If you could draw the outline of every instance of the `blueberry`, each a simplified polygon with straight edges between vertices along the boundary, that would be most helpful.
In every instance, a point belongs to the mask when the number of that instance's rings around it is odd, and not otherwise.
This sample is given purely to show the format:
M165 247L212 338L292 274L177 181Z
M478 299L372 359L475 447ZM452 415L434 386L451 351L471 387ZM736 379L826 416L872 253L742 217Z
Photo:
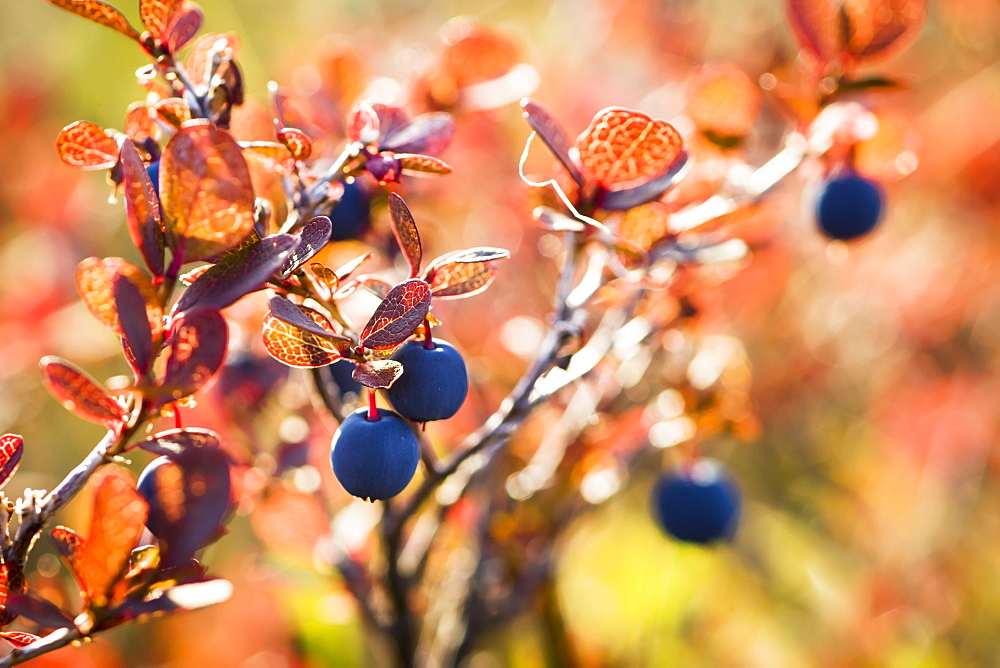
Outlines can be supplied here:
M463 403L468 391L468 377L465 364L459 352L449 343L435 338L432 348L427 348L422 340L412 340L405 342L391 358L403 365L404 372L386 392L386 396L400 415L417 422L424 422L449 418L457 412Z
M159 179L160 163L158 159L146 166L147 173L152 183L155 192L159 197Z
M705 544L732 537L737 527L740 510L740 496L736 484L726 473L720 464L711 460L699 460L688 469L675 471L663 475L656 484L653 491L653 503L657 520L667 533L680 541Z
M377 410L378 419L372 422L368 418L368 408L363 408L349 415L342 423L333 437L331 458L334 474L348 493L367 500L386 499L394 496L403 490L413 477L419 458L419 447L417 438L408 424L393 411L382 409Z
M816 203L816 220L823 234L832 239L849 240L870 232L876 225L880 219L883 207L883 192L878 184L855 173L832 178L823 185Z
M370 194L364 185L356 180L350 183L344 183L344 190L341 197L328 214L333 226L331 241L339 241L359 238L367 228L370 222Z
M166 489L166 478L160 482L160 476L177 476L169 484L177 485L182 474L178 466L165 456L160 456L149 463L139 476L137 483L137 491L146 501L149 507L149 511L146 526L155 536L162 539L170 533L172 524L161 502L160 488Z

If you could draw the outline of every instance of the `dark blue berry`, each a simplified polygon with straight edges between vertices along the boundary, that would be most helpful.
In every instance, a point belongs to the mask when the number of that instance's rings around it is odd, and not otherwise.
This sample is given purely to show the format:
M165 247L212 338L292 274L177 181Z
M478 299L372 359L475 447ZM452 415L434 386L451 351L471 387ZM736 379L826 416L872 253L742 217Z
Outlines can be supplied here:
M169 473L166 467L176 466L167 456L160 456L149 463L139 476L137 483L137 491L147 502L149 509L146 525L150 532L159 538L169 535L171 528L171 523L160 500L161 496L159 491L162 483L158 482L159 476ZM180 470L176 474L180 476Z
M369 500L390 498L402 491L413 477L419 458L419 447L417 438L406 421L390 410L377 409L378 420L372 421L368 420L368 408L363 408L353 413L344 420L333 437L331 459L335 475L346 491L357 497Z
M687 542L705 544L732 537L738 524L741 503L737 486L718 463L710 460L700 460L687 469L664 474L658 481L653 490L653 503L657 519L664 530L676 539Z
M159 179L160 163L158 159L146 166L147 173L151 181L155 192L159 197Z
M449 418L455 414L463 404L468 391L468 377L465 364L459 352L447 342L435 339L433 348L427 348L422 340L412 340L405 342L391 358L403 365L403 373L385 393L399 415L417 422L425 422Z
M359 238L367 228L370 222L370 195L366 187L356 180L351 183L344 183L344 190L340 199L328 214L332 224L331 241L339 241Z
M832 239L849 240L870 232L876 225L881 217L883 206L883 192L878 184L855 173L832 178L823 185L816 203L816 220L823 234Z

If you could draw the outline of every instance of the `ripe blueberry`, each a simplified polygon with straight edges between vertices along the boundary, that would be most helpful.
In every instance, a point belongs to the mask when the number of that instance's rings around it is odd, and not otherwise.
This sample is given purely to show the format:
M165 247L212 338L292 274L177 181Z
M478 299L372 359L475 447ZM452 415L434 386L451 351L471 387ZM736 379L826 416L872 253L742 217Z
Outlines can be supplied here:
M687 469L664 474L655 485L652 498L656 516L661 526L668 534L681 541L705 544L732 537L738 523L740 508L740 496L737 486L718 463L711 460L700 460Z
M451 344L434 338L432 348L425 347L424 341L412 340L405 342L391 358L403 365L404 372L385 393L399 415L417 422L424 422L449 418L457 412L463 403L468 391L468 377L465 364L459 352Z
M419 458L419 447L417 439L409 425L393 411L377 409L378 420L368 420L368 408L363 408L349 415L342 423L333 437L331 458L334 474L348 493L367 500L386 499L394 496L403 490L413 477Z
M158 159L146 166L147 173L152 183L155 192L159 197L159 179L160 163Z
M877 224L881 216L883 205L883 195L881 187L875 182L853 173L829 179L822 187L816 202L816 220L823 234L832 239L849 240L870 232Z
M149 509L146 525L150 532L159 538L169 535L171 523L161 503L161 495L157 492L165 482L158 482L159 476L177 476L169 481L175 485L182 474L178 466L165 456L160 456L149 463L139 476L136 487L138 492L147 502Z
M328 214L333 226L331 241L338 241L359 238L367 228L370 222L370 197L369 192L363 184L356 180L351 183L344 183L344 190L341 198Z

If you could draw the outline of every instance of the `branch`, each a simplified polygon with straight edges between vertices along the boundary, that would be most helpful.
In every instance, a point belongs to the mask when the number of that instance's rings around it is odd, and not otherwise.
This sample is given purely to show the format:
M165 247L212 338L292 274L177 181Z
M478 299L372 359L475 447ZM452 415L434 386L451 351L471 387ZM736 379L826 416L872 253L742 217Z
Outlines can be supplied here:
M31 644L20 648L16 648L10 653L0 659L0 668L17 665L38 657L42 655L83 639L84 635L76 628L64 628L56 630Z

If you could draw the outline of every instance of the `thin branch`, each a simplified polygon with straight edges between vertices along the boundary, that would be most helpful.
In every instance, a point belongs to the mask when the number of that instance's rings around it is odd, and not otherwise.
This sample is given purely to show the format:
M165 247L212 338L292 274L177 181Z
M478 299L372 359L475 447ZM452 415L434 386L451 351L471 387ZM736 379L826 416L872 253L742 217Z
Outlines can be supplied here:
M47 653L56 650L83 639L84 635L76 628L65 628L54 631L31 644L20 648L16 648L10 653L0 659L0 668L21 664Z

